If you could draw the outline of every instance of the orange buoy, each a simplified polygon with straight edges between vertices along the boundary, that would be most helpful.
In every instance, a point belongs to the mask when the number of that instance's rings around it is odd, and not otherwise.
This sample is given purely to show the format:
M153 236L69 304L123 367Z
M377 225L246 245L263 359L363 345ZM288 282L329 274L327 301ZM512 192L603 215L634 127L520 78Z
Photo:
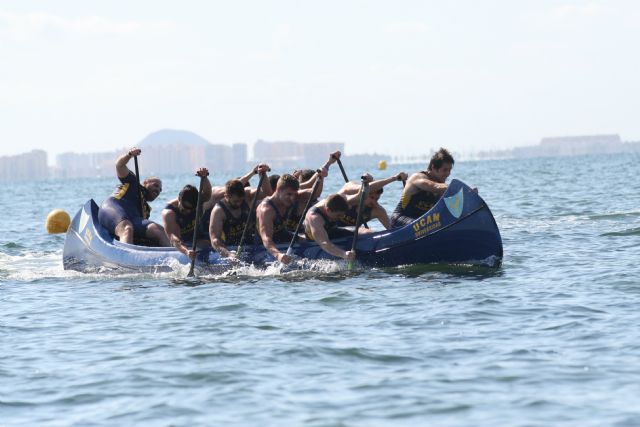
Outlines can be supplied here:
M66 233L66 232L70 225L71 220L69 214L63 210L59 209L55 209L49 213L46 220L46 228L49 234Z

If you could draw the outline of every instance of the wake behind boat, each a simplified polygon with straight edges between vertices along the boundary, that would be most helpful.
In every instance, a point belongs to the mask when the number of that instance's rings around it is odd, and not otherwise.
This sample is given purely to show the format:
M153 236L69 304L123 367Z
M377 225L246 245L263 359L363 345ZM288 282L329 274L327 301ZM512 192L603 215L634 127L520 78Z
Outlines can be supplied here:
M484 265L497 268L502 261L503 253L502 240L494 218L489 208L482 198L461 181L454 179L438 202L428 212L404 227L359 235L356 244L357 261L364 266L379 267L392 267L401 265L439 263ZM159 272L170 271L190 264L188 257L172 247L147 247L120 242L99 224L98 217L99 208L93 200L89 200L75 215L67 232L63 254L64 269L85 272L107 271L120 272ZM230 269L237 264L213 250L207 249L197 252L196 269L200 272L218 274ZM339 259L322 250L315 242L300 242L293 247L294 254L298 257L311 260L326 259ZM242 251L242 261L259 266L272 262L273 258L262 245L247 245ZM352 239L347 237L334 240L334 244L343 249L351 248ZM287 245L278 245L284 251Z

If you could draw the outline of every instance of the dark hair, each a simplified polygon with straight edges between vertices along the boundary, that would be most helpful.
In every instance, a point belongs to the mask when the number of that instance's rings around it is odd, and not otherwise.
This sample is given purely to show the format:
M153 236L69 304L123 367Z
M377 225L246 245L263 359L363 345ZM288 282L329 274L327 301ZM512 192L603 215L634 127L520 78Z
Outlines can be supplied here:
M346 199L341 195L337 194L332 194L327 199L326 206L329 211L334 212L347 212L349 209Z
M428 170L439 169L443 166L444 163L448 163L454 166L454 161L453 157L447 149L441 147L432 157L428 166Z
M278 181L280 177L281 176L277 174L273 174L268 177L271 188L275 191L277 184Z
M225 186L225 193L229 196L237 196L244 197L245 193L244 184L240 180L236 179L228 180Z
M305 182L312 178L314 175L316 171L311 169L305 169L301 171L300 176L300 182Z
M384 191L382 187L376 191L371 192L374 194L381 194L379 195L383 194L383 190Z
M278 180L277 185L277 189L292 189L298 192L300 183L293 175L289 174L283 174Z
M184 206L185 202L191 205L192 209L196 207L197 203L198 195L198 189L191 185L187 185L180 191L178 199L180 204Z

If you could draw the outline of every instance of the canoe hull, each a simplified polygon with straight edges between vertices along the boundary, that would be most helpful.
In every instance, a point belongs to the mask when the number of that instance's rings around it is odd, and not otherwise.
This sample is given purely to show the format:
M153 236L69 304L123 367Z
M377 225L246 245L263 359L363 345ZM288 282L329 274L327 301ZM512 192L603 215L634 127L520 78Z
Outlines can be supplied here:
M503 255L502 240L493 215L484 201L461 181L453 180L445 194L431 210L411 224L401 228L360 235L356 247L357 261L365 266L382 267L392 267L402 265L433 263L476 264L496 267L500 265ZM87 272L102 271L141 272L159 272L170 271L189 263L187 257L173 248L155 248L121 243L108 234L98 223L98 206L90 199L75 216L67 233L63 255L63 264L65 269ZM196 263L199 270L216 273L228 270L232 265L215 251L208 249L199 252ZM293 249L296 256L312 260L336 258L326 253L315 242L302 242ZM259 265L272 262L273 258L263 247L255 245L243 248L243 261ZM351 248L351 238L344 238L333 242L345 250ZM282 250L286 250L287 245L279 245Z

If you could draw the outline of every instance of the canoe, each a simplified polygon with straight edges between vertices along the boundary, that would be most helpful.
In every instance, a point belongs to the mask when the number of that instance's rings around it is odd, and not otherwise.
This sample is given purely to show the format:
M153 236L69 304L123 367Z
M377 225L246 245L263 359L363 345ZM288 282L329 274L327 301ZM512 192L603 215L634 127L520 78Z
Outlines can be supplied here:
M490 267L500 267L503 255L502 239L493 215L484 200L461 181L454 179L438 202L429 211L409 225L396 229L360 234L356 244L357 262L366 267L393 267L402 265L435 263L484 265ZM139 246L120 242L108 233L98 222L99 206L90 199L75 215L67 232L63 253L64 269L85 272L107 271L122 272L162 272L174 270L189 264L188 258L173 248ZM234 265L211 249L202 249L196 259L196 270L202 273L222 273ZM325 252L315 242L301 242L293 247L296 257L312 260L337 259ZM262 245L247 245L243 250L242 261L260 266L270 264L274 259ZM348 250L353 242L351 238L334 239L335 244ZM284 253L288 245L284 244L279 246Z

